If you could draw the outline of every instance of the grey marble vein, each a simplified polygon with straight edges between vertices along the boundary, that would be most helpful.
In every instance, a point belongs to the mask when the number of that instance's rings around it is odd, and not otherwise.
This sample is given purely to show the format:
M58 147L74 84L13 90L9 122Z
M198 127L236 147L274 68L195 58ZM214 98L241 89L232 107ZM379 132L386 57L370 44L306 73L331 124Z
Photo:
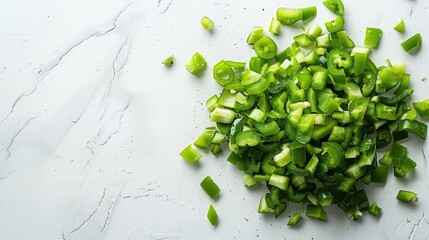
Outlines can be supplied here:
M0 177L0 181L2 181L6 179L14 173L16 172L16 169L13 170L9 172L5 175Z
M173 0L158 0L158 5L159 13L162 14L166 13L173 3Z
M109 210L108 208L107 216L100 231L102 232L105 231L108 226L113 210L114 207L116 203L117 199L117 198L116 196L114 200L109 206Z
M91 156L87 161L85 165L85 169L87 167L92 160L96 153L97 148L105 146L111 139L114 135L118 134L121 128L122 124L122 119L130 105L131 101L129 98L124 107L117 111L113 113L111 118L109 119L113 119L117 114L119 116L117 121L116 122L117 124L115 130L108 135L107 136L104 140L100 140L104 131L103 127L100 128L95 136L86 142L85 147L90 151L91 155ZM103 116L107 110L107 107L103 113Z
M89 223L94 216L100 209L100 208L102 205L106 196L107 189L106 187L103 191L102 195L98 203L98 204L94 210L88 217L87 219L86 219L69 233L69 235L71 235L75 233L81 229L87 224Z
M120 47L116 54L112 64L112 78L110 79L104 95L102 100L105 100L109 98L112 92L115 83L119 77L120 74L122 70L128 62L130 53L131 53L132 47L132 39L130 42L130 36L127 36L127 37ZM118 67L117 67L120 57L123 52L124 48L126 48L126 52L125 54L124 61L118 65L120 66ZM131 35L131 30L130 33Z
M423 222L424 219L425 221L425 212L423 212L422 215L422 217L418 220L416 224L413 225L412 230L409 235L408 238L408 240L412 240L414 237L417 231L421 226Z
M117 127L112 133L107 136L105 140L104 140L100 143L98 143L98 146L101 147L107 144L112 137L117 134L118 134L121 128L122 124L122 118L124 117L125 113L130 105L130 99L125 106L124 107L124 108L115 113L112 117L112 119L115 115L119 115L119 117Z
M7 153L7 155L5 159L5 163L10 158L11 154L11 150L10 150L14 143L14 141L21 133L33 120L37 119L40 114L36 116L31 118L28 120L26 122L15 134L10 140L10 142L7 147L6 149Z

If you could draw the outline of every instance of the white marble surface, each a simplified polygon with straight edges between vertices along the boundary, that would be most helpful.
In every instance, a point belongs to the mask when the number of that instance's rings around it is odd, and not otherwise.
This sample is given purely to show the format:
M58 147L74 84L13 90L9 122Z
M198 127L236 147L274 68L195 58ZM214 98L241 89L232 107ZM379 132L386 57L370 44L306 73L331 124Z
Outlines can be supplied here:
M73 0L1 0L0 7L0 240L41 239L93 240L142 239L316 239L429 239L429 169L424 155L429 156L429 144L414 137L404 143L409 149L409 154L418 164L418 170L404 181L390 177L386 186L371 186L368 190L371 200L376 201L383 207L383 215L379 220L367 215L358 223L350 221L336 208L329 209L329 220L326 224L305 219L301 227L287 228L287 214L279 219L258 214L256 208L264 188L249 190L242 187L241 174L225 161L226 153L216 158L207 153L198 167L188 165L177 154L209 124L208 115L202 104L210 96L221 89L211 79L211 68L219 59L248 60L253 50L244 43L251 26L267 26L279 6L299 7L317 3L319 14L314 22L322 23L335 17L316 0L301 1L155 0ZM384 31L380 49L372 54L377 64L383 64L386 56L394 62L403 60L412 76L413 100L428 98L429 81L421 82L420 76L428 76L429 0L365 0L357 1L345 0L347 29L357 44L362 44L365 26L382 27ZM199 181L210 174L222 189L221 197L214 204L220 216L219 227L213 228L206 219L206 211L211 201L199 187ZM183 65L195 51L200 51L210 63L202 77L196 78L188 73ZM400 42L418 31L422 33L425 43L417 56L408 56L399 46ZM394 198L399 188L414 190L420 194L420 201L412 206L398 203ZM210 33L201 28L199 21L205 14L215 21L214 31ZM401 17L406 21L406 34L402 35L391 29ZM168 69L159 63L170 54L177 56L174 66ZM295 30L283 29L280 42L287 44Z

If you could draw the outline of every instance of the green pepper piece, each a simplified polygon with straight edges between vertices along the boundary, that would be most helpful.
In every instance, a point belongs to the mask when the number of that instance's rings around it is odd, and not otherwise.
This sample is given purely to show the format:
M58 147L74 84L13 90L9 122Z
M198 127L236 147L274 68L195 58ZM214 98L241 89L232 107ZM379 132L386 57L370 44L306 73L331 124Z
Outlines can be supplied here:
M253 44L254 44L260 39L264 36L264 29L261 27L253 27L249 34L247 38L247 43L252 45Z
M391 89L397 85L399 81L400 80L396 77L395 73L392 68L388 67L386 67L379 71L378 76L376 83L376 93L383 93Z
M353 41L348 35L346 31L343 30L341 31L336 32L336 34L339 40L342 47L347 48L354 48L355 46L355 45Z
M225 86L225 85L233 82L235 74L231 66L225 64L225 61L222 60L213 67L213 77L217 83L221 85L221 86Z
M401 190L397 193L396 199L400 201L405 202L417 201L418 199L417 194L411 191Z
M302 19L302 9L284 8L278 8L276 13L277 17L277 19L281 24L289 26L294 24Z
M245 183L244 187L251 187L255 185L256 183L257 185L257 181L255 180L253 175L247 172L245 172L242 176L242 178Z
M344 6L341 0L325 0L323 3L330 11L338 15L343 16L344 14Z
M352 159L358 157L360 154L359 148L360 148L359 146L355 146L350 148L346 150L345 151L345 158L348 159Z
M225 63L225 65L229 66L235 69L235 70L239 70L243 69L246 65L246 63L244 62L240 62L227 60L223 62Z
M318 157L315 155L313 155L311 159L310 159L305 167L306 170L309 171L312 176L315 172L318 165L319 161ZM308 143L307 145L309 145Z
M312 174L306 169L304 169L300 168L293 164L288 164L287 167L290 174L292 174L292 176L302 176L304 177L309 176Z
M206 101L206 107L209 112L211 112L215 109L214 108L218 106L217 104L218 98L219 97L215 94Z
M232 153L228 156L227 161L234 165L240 170L245 170L245 164L243 160L239 155L234 152L230 152Z
M353 178L346 177L342 179L340 184L337 188L337 190L342 192L346 192L346 193L351 191L354 186L356 180Z
M316 115L310 114L306 114L302 116L298 124L297 129L296 136L295 140L302 143L306 143L310 141L311 140L312 130L313 130L315 121Z
M374 203L372 203L368 211L368 212L374 216L379 217L382 211L382 210L377 204L375 201Z
M318 101L318 107L323 113L328 114L330 115L340 107L340 103L333 98L332 96L325 94L319 94Z
M334 39L329 35L331 34L324 34L316 38L316 46L320 48L333 49L339 48L340 47L340 43L338 39Z
M268 184L272 185L273 186L277 187L280 189L285 190L288 188L290 179L289 177L275 174L272 174L269 179Z
M206 61L202 55L198 52L197 51L185 65L186 69L191 73L194 75L195 75L201 72L205 67L207 62Z
M352 63L349 53L345 51L338 49L334 49L328 54L327 65L329 74L334 78L335 82L342 84L346 83L345 82L346 75L344 70L345 70L351 67Z
M210 120L213 122L217 122L224 123L228 124L233 122L235 118L236 114L234 111L228 109L218 108L220 107L215 107L213 111L210 114Z
M309 26L306 31L306 34L312 38L314 40L321 35L322 31L322 28L317 24L313 24Z
M215 199L218 195L220 191L220 189L217 185L211 178L212 177L208 176L207 177L203 179L203 180L200 184L200 185L207 194L213 199Z
M247 96L247 97L240 93L237 93L236 97L237 101L237 106L234 108L239 111L243 111L247 110L251 108L255 105L256 101L256 95L251 95ZM240 100L238 100L239 97L243 98ZM243 101L244 99L244 102L240 102Z
M315 196L316 196L320 206L328 206L333 204L334 198L332 193L328 190L323 188L320 188L316 191Z
M359 99L363 97L360 87L356 84L352 82L346 82L346 83L344 87L344 91L347 95L349 100Z
M396 111L397 111L397 107L395 106L388 106L384 104L380 103L377 103L375 106L375 117L377 117L379 119L383 119L392 121L397 120Z
M316 18L317 12L317 8L314 6L309 6L311 7L306 7L302 9L302 16L301 20L304 21L306 21L314 18L315 16Z
M211 203L207 213L207 217L212 225L215 226L216 226L218 221L218 217L217 213L212 204Z
M165 66L169 66L173 64L174 60L174 55L172 55L170 56L163 61L162 60L162 64L167 65Z
M398 141L408 138L408 132L404 131L396 131L392 132L392 133L394 141Z
M302 219L302 217L299 212L294 212L290 218L287 224L289 226L294 226L298 224Z
M292 157L290 149L288 147L284 147L281 152L274 156L273 161L278 165L276 166L282 167L286 166L288 164L292 161Z
M261 139L258 133L252 130L248 130L241 132L236 136L235 140L238 146L244 147L245 146L250 146L250 147L258 145L261 141Z
M214 144L213 148L211 150L212 154L215 155L216 155L222 152L222 149L219 144Z
M419 102L414 102L413 105L415 109L418 113L420 116L420 117L424 118L429 117L429 99L424 100Z
M321 155L321 161L327 164L328 169L333 169L340 168L346 164L344 156L344 149L338 143L334 142L322 142L322 147L321 147L323 151Z
M313 43L313 39L311 37L304 33L298 35L292 38L295 40L293 41L297 42L300 47L306 47L312 44Z
M288 189L285 193L285 197L287 201L298 203L302 201L305 197L306 195L303 193L298 193L294 192L294 191L291 185L290 185Z
M397 94L403 91L404 90L409 88L409 83L411 79L409 74L403 74L403 75L400 80L399 82L399 86L398 87L395 91L394 93Z
M404 33L405 31L405 24L402 18L394 28L395 30L401 33Z
M232 125L230 124L226 124L218 122L216 124L218 129L220 132L221 133L225 135L229 135L231 130Z
M413 90L409 88L406 89L402 91L398 94L392 97L387 97L381 96L379 100L382 103L390 106L394 106L395 105L399 102L404 100L410 96L413 92ZM429 111L428 112L429 114Z
M280 130L280 128L277 123L276 121L272 121L268 123L261 123L255 124L256 129L264 136L270 136L276 133Z
M272 34L279 35L280 33L281 23L275 18L272 18L269 28L269 32L274 33Z
M403 171L405 175L410 172L414 170L415 169L417 165L415 161L414 161L410 158L406 156L405 156L401 159L400 164L399 166L396 166L402 170L400 171Z
M380 40L382 36L382 30L377 28L375 28L367 27L364 41L364 45L365 45L372 48L376 48L379 44Z
M263 59L267 60L271 59L275 57L277 53L277 46L275 42L269 37L268 36L264 36L255 42L254 47L255 53L256 51L257 56Z
M338 125L337 121L329 117L327 119L327 123L324 125L318 125L314 126L312 134L312 139L317 140L319 140L328 135L332 132L333 127Z
M349 165L346 169L344 173L344 174L349 177L357 180L358 179L364 175L366 169L363 167L359 166L359 164L356 163Z
M420 48L422 44L422 38L420 33L418 33L401 43L402 48L407 52L407 53L412 54L418 51Z
M311 205L307 205L306 214L306 216L311 218L323 221L326 221L326 217L327 215L322 206L317 206L313 205L309 204Z
M261 73L263 67L266 63L266 60L263 59L255 56L256 57L252 57L249 62L249 69L255 72L260 73Z
M194 145L202 149L208 149L208 148L212 142L213 137L215 136L216 132L214 129L205 129L205 130L200 136L194 143Z
M426 138L427 130L427 125L418 121L415 121L405 120L400 122L399 131L405 131L416 134L418 136L424 140Z
M366 97L365 98L361 98L352 100L349 104L348 107L351 119L355 121L358 125L362 124L362 122L365 116L365 114L367 110L370 99Z
M366 211L368 210L370 206L368 198L365 190L363 189L360 190L353 194L353 198L357 206L360 211Z
M222 106L228 108L235 109L237 106L237 93L231 93L231 91L227 90L224 89L221 93L217 102L218 107L219 106Z
M262 77L256 82L245 86L246 90L246 93L249 95L257 95L265 91L269 87L270 83L270 82L267 78L263 77Z
M180 152L180 156L182 156L188 163L193 164L199 160L202 156L202 154L201 154L194 149L191 144L184 149Z
M401 166L401 162L402 160L405 156L407 152L407 148L397 143L392 144L392 148L389 155L392 160L391 161L393 166Z
M298 84L301 89L308 90L311 85L312 77L312 75L308 73L304 73L303 72L295 74L292 78L292 80L295 80L295 78L298 82Z
M346 134L346 127L334 126L332 131L329 137L328 141L331 141L341 143L345 140Z
M327 78L327 71L318 71L314 73L312 78L311 87L315 90L322 90L326 88Z
M327 32L334 33L343 30L344 26L344 18L341 16L339 16L333 20L329 21L325 23L326 29L329 31Z
M317 102L316 94L313 88L309 88L306 93L306 99L310 104L310 112L314 113L318 113Z
M386 181L389 167L385 166L378 166L374 168L371 173L371 181L374 182L381 183L385 183Z
M294 141L288 146L291 151L292 161L293 164L298 164L305 163L306 161L306 155L305 144L300 143L296 141Z
M212 20L206 16L204 16L200 21L200 23L204 29L209 30L211 30L213 28L214 24Z
M362 82L363 80L362 92L363 96L368 96L374 91L376 83L376 79L377 77L375 73L370 71L365 71L363 75Z
M392 136L390 130L386 127L382 127L377 130L377 136L376 145L377 149L381 149L387 146L391 141L392 140Z

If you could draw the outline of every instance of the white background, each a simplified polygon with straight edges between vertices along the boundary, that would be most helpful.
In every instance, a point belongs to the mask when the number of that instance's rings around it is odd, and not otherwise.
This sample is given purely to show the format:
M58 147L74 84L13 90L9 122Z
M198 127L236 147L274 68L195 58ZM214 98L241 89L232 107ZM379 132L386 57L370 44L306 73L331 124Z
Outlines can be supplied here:
M38 240L75 239L89 240L112 239L262 239L315 240L346 239L350 240L373 239L429 239L429 169L424 155L429 156L429 144L413 136L402 143L410 149L408 155L418 163L417 171L403 179L396 179L391 172L386 186L374 184L367 189L371 201L376 201L384 209L381 218L365 215L360 222L353 222L335 207L328 208L328 222L320 222L306 218L298 228L287 228L288 215L301 207L293 205L278 219L256 213L259 199L266 190L262 185L254 189L244 189L240 172L225 161L228 152L216 157L206 153L198 166L187 165L177 154L195 139L210 122L204 104L206 99L222 89L210 78L213 64L223 59L247 61L254 53L245 40L253 25L267 28L278 7L302 7L313 5L318 6L318 17L312 21L321 24L336 17L318 1L305 1L151 0L125 1L103 0L33 0L2 0L0 7L0 240L34 239ZM419 77L428 76L429 0L371 0L344 1L346 12L346 29L357 45L362 45L366 26L383 28L383 35L380 47L370 55L378 65L385 64L386 57L395 63L403 60L412 78L411 85L415 90L412 100L428 99L429 81L421 81ZM196 50L208 60L208 67L201 77L193 77L183 66ZM401 49L400 42L417 32L422 32L424 42L421 51L411 57ZM211 176L222 189L220 198L213 202L201 189L198 184L207 175ZM407 206L394 199L399 188L419 192L419 202ZM278 45L281 50L291 43L291 37L300 31L300 23L293 28L282 28ZM218 227L212 228L205 216L210 202L214 204L220 217ZM206 14L216 23L212 32L205 31L198 22ZM407 25L405 35L392 29L402 17ZM164 67L160 62L172 53L177 58L171 68Z

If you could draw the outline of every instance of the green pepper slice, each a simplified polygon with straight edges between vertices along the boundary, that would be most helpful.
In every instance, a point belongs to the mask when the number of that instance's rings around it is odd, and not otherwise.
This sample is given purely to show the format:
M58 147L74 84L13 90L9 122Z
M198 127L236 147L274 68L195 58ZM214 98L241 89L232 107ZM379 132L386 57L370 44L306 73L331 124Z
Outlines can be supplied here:
M256 41L254 45L254 49L258 57L267 60L271 59L275 57L277 53L277 46L275 42L269 37L267 36L265 36Z
M346 76L344 69L345 70L351 67L352 63L349 53L345 51L338 49L334 49L328 54L327 65L329 74L334 78L335 82L342 84L346 83L345 82Z

